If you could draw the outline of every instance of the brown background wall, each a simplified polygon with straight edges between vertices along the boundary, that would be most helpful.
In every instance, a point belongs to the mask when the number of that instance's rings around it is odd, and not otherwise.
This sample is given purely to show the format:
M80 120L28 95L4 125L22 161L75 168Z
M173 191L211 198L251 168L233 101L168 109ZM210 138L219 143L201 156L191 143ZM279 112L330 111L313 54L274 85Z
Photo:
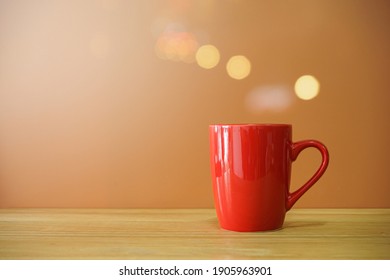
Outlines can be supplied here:
M227 0L117 1L0 1L0 207L213 207L208 156L208 123L274 122L291 123L294 127L294 140L313 138L323 141L330 149L331 161L327 174L298 203L296 207L390 207L389 143L390 59L390 6L388 1L327 1L241 1ZM156 52L156 44L162 36L190 38L192 48L184 49L190 59L195 46L212 43L219 49L221 58L217 67L207 70L196 64L159 58ZM319 155L314 151L305 151L293 166L293 189L307 180L319 163ZM320 83L320 95L309 101L300 100L294 93L294 82L304 74L314 75ZM234 55L245 55L251 62L251 74L243 80L233 80L224 69L228 59ZM254 108L248 96L264 94L269 98ZM284 103L270 103L274 92L279 92Z

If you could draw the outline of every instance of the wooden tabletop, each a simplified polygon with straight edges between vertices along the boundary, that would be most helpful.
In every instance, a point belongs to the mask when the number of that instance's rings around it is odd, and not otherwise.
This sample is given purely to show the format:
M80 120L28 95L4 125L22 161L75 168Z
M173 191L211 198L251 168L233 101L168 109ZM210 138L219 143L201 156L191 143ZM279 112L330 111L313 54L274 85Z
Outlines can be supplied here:
M288 212L283 229L269 232L241 233L220 230L214 209L60 209L0 209L0 259L390 259L390 209L294 209Z

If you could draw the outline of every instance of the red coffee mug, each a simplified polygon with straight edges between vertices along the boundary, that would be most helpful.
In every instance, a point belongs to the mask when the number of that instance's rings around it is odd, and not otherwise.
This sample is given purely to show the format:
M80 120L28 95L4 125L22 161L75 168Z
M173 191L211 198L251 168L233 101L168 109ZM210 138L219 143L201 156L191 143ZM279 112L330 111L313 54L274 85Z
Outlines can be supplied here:
M322 176L328 166L329 156L327 149L323 144L315 140L308 140L292 143L292 126L287 124L234 124L232 125L209 125L211 170L215 205L220 226L224 229L244 232L274 230L282 227L286 213L307 190ZM290 183L291 165L296 159L300 152L309 147L313 147L319 150L322 156L322 163L311 179L296 191L290 193L289 188Z

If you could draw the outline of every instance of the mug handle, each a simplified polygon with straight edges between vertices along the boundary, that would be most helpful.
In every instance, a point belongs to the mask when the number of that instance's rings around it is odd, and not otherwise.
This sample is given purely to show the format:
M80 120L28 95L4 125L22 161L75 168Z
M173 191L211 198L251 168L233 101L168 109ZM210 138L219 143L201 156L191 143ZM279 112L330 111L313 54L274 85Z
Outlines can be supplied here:
M313 186L313 184L317 182L324 173L328 166L329 160L329 154L327 149L324 144L318 141L314 140L305 140L293 143L291 149L292 150L291 157L291 161L295 161L300 153L302 151L307 148L311 147L315 148L319 150L322 156L322 161L320 166L311 178L301 187L297 190L291 193L288 190L288 194L286 204L286 211L290 210L292 207L305 192Z

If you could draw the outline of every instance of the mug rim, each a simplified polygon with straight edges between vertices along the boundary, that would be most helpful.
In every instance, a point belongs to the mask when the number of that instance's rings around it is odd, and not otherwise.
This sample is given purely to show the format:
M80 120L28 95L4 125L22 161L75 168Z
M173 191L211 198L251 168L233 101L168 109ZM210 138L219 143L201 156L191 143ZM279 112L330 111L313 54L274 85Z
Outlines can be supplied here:
M293 126L291 124L273 123L239 123L235 124L211 124L208 126L213 127L289 127Z

